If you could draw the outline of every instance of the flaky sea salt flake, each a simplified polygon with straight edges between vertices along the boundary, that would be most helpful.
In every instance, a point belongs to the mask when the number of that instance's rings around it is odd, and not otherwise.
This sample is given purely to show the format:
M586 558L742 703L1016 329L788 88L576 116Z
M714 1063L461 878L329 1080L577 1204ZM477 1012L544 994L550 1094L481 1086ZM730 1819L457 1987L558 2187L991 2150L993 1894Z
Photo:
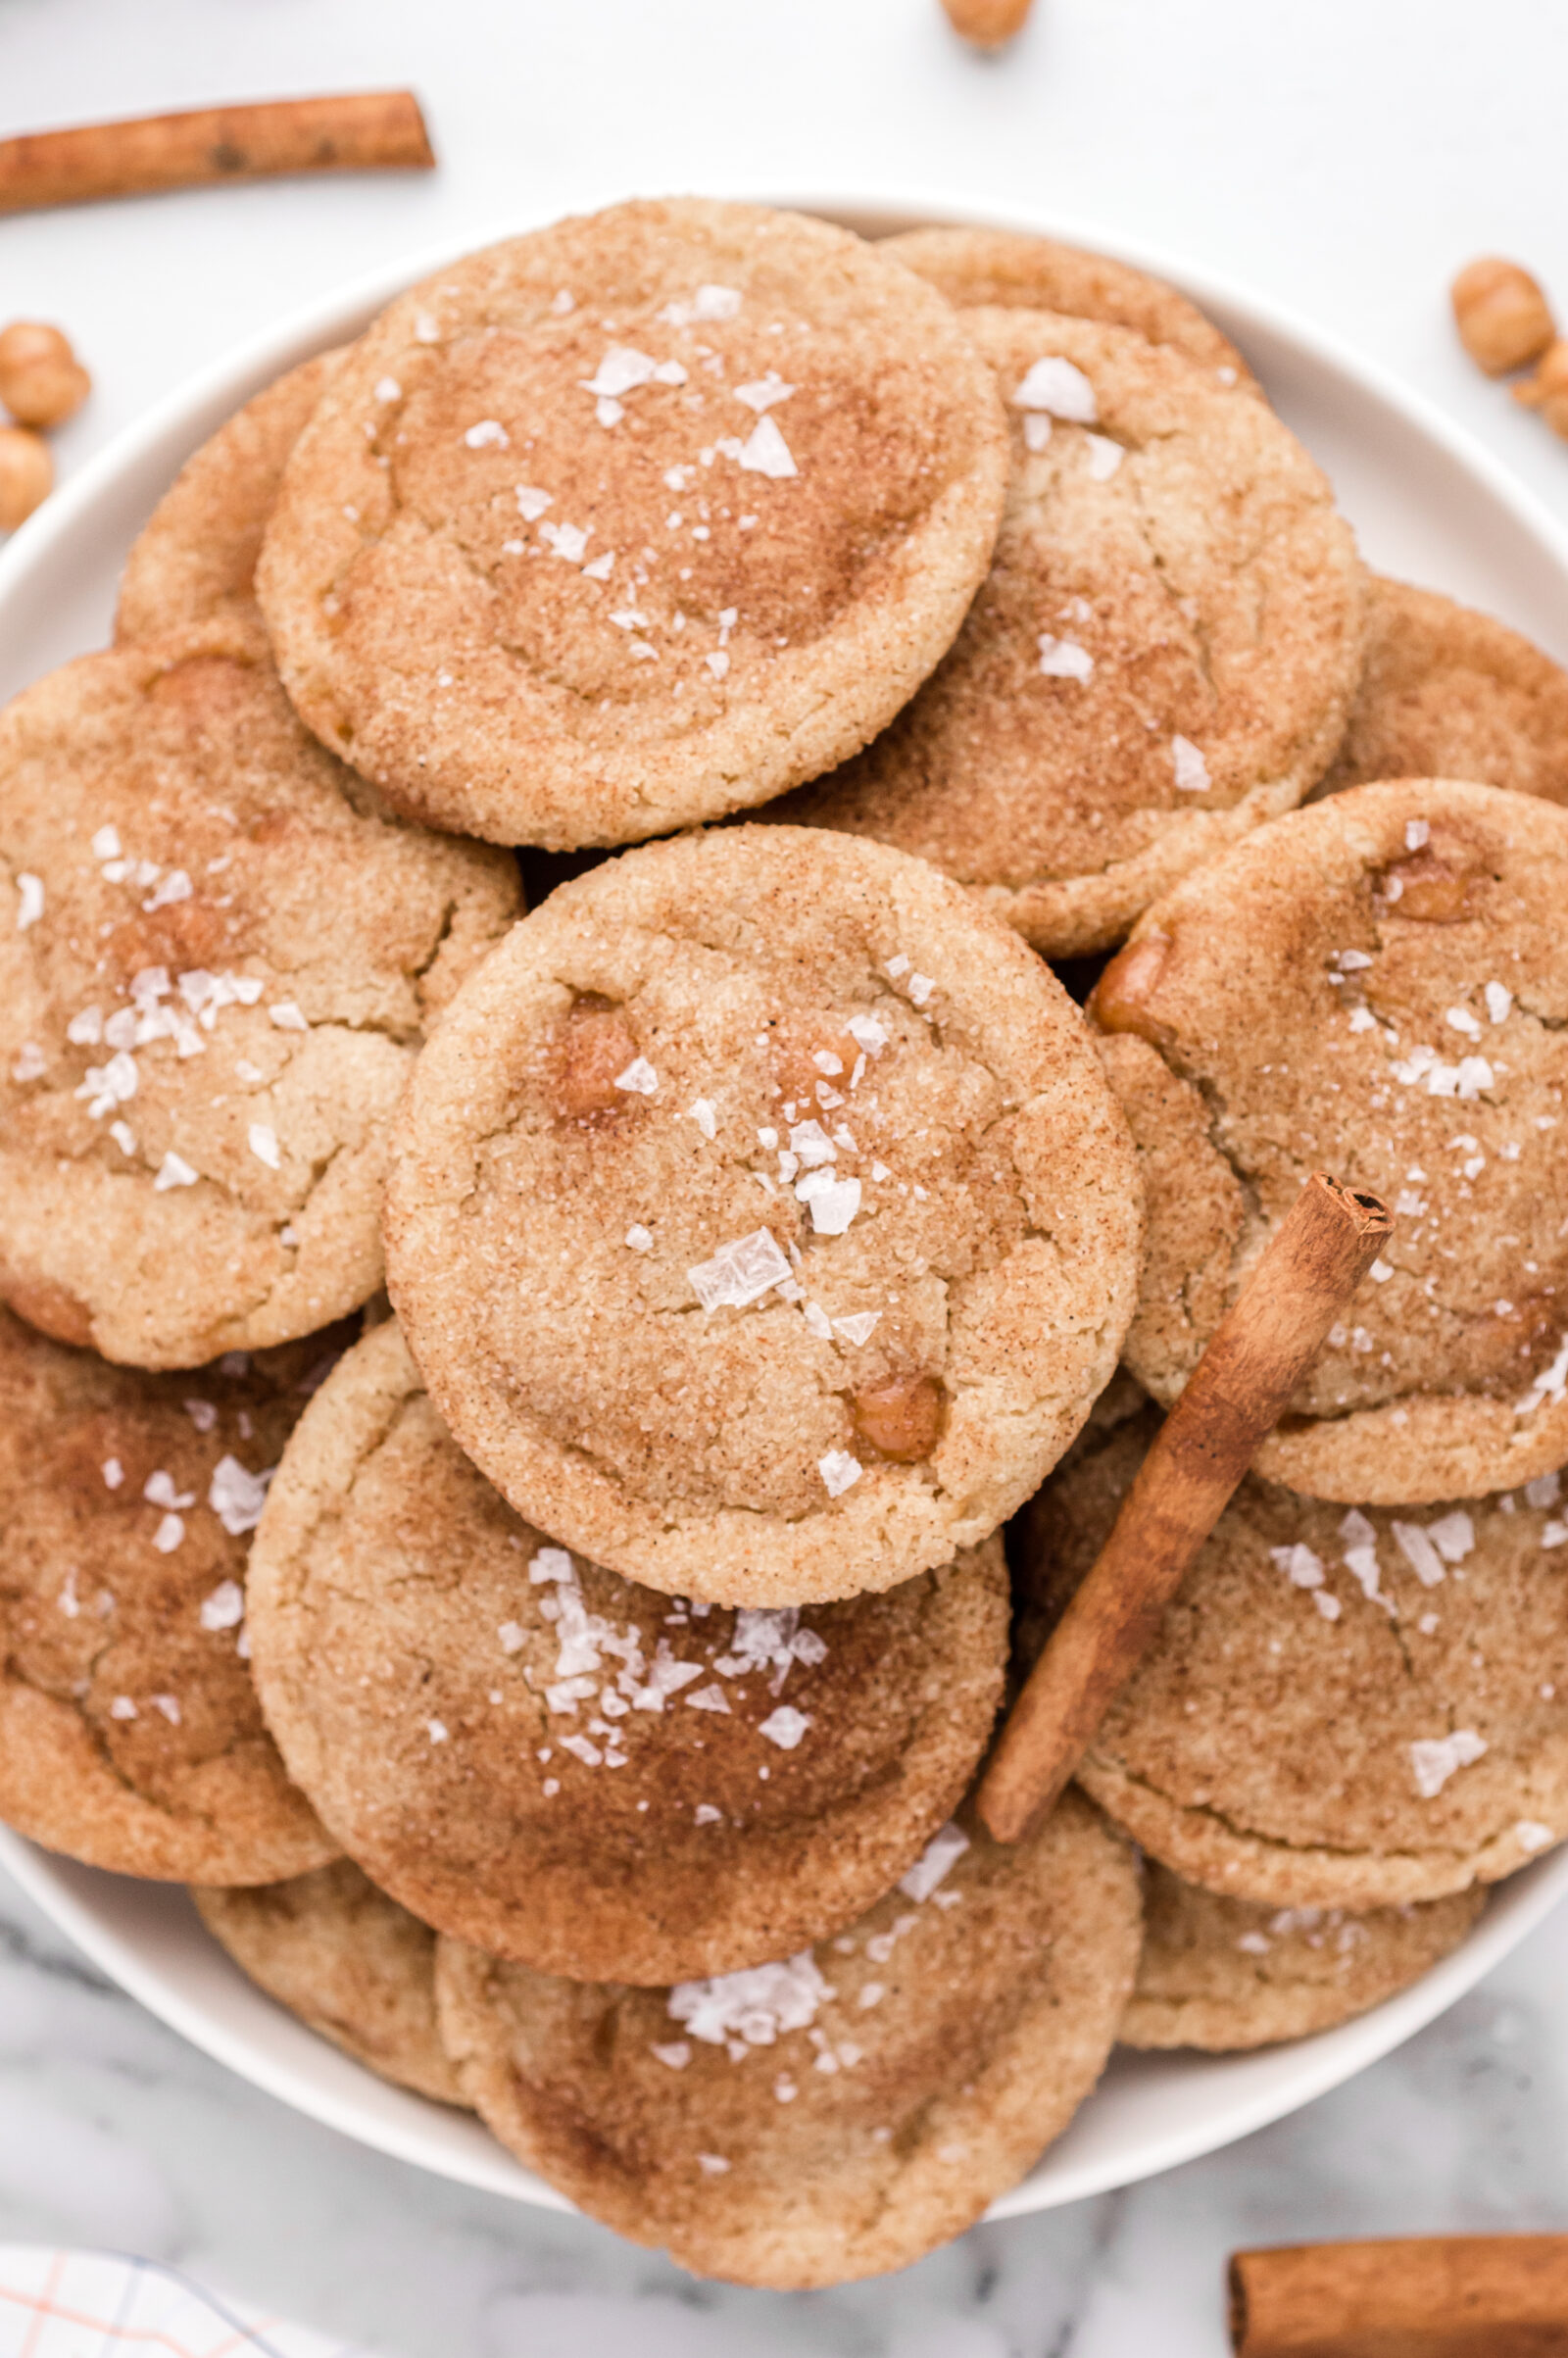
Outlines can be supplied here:
M748 1236L720 1247L710 1259L688 1269L688 1277L703 1308L710 1312L721 1306L744 1308L791 1277L791 1266L769 1230L760 1227Z
M214 1470L209 1487L208 1503L230 1536L241 1536L255 1529L261 1518L273 1469L253 1474L230 1454L224 1453Z
M41 879L34 873L21 870L16 877L19 900L17 925L19 931L27 929L41 918L45 904L44 888Z
M759 1734L781 1749L788 1751L797 1747L810 1725L810 1718L791 1706L781 1705L759 1725Z
M1067 422L1092 425L1098 422L1098 405L1093 384L1087 375L1071 362L1059 356L1046 356L1035 362L1009 397L1013 408L1047 414Z
M1171 743L1175 786L1179 792L1205 793L1210 790L1212 782L1205 759L1200 748L1182 733L1173 736Z
M1461 1729L1443 1739L1413 1741L1408 1747L1415 1781L1421 1798L1435 1798L1452 1775L1460 1768L1478 1761L1489 1749L1487 1743L1474 1730Z
M944 1881L957 1860L970 1847L970 1839L959 1826L950 1821L931 1839L922 1854L899 1881L897 1889L917 1903L928 1899Z
M838 1498L848 1491L861 1476L863 1467L849 1451L834 1449L826 1453L818 1462L818 1470L830 1497Z
M155 1192L165 1192L173 1188L194 1185L200 1175L176 1153L171 1149L165 1155L154 1181Z
M1055 637L1049 633L1040 633L1038 639L1040 672L1047 676L1072 679L1086 684L1095 670L1094 660L1080 644L1070 639Z

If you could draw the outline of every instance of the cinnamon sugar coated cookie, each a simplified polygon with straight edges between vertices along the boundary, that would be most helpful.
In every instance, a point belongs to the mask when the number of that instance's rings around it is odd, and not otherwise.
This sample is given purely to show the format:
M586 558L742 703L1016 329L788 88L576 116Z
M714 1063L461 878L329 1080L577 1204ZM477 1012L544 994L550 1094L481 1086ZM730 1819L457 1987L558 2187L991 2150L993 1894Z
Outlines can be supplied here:
M1131 328L1152 343L1170 346L1224 385L1259 390L1241 353L1190 300L1162 280L1114 259L1039 236L993 229L944 226L905 232L879 241L879 249L924 278L957 308L998 307L1055 313Z
M172 1367L311 1332L365 1301L380 1281L379 1209L390 1116L426 1022L517 910L516 873L508 858L413 829L305 733L249 635L232 623L80 659L20 696L0 716L0 1298L51 1335L137 1365Z
M1145 1888L1145 1938L1134 1993L1118 2032L1118 2043L1136 2048L1247 2049L1316 2033L1362 2013L1417 1980L1468 1936L1486 1905L1481 1888L1435 1900L1354 1914L1340 1908L1274 1908L1209 1893L1154 1864Z
M435 1934L383 1893L347 1858L285 1881L249 1890L198 1888L191 1894L204 1923L250 1979L309 2026L383 2078L449 2104L464 2101L437 2031L434 1994Z
M1110 1376L1137 1284L1142 1209L1132 1147L1081 1014L1026 947L932 869L884 847L811 830L747 826L642 848L558 889L469 980L419 1059L403 1110L386 1212L390 1286L416 1360L457 1441L536 1529L652 1588L742 1605L797 1604L892 1587L986 1538L1039 1484Z
M1063 2129L1100 2075L1134 1978L1140 1934L1137 1877L1130 1854L1078 1796L1069 1794L1041 1829L1010 1849L956 1827L937 1839L915 1873L841 1936L754 1972L647 1991L548 1978L444 1940L437 1950L441 2030L466 2091L502 2142L592 2216L700 2273L781 2289L841 2282L897 2269L971 2225Z
M248 1548L270 1470L333 1338L316 1338L249 1361L245 1355L178 1377L146 1376L50 1343L0 1309L0 1820L46 1846L117 1872L161 1879L259 1884L319 1866L338 1849L290 1783L263 1722L247 1666L245 1579Z
M1082 1786L1143 1848L1192 1884L1273 1906L1365 1909L1433 1898L1508 1875L1568 1834L1568 1497L1556 1473L1495 1498L1408 1508L1354 1507L1304 1498L1250 1475L1188 1574L1141 1665L1118 1694L1077 1773ZM1152 1409L1046 1486L1020 1525L1013 1562L1026 1598L1024 1651L1031 1652L1092 1564L1158 1424Z
M394 302L345 359L289 462L257 580L285 685L311 727L409 811L455 830L558 848L629 841L760 802L845 759L888 721L951 643L990 557L1005 482L1005 430L989 377L946 302L878 249L822 221L748 206L690 199L619 206L469 255Z
M1568 674L1527 639L1495 620L1431 591L1384 578L1373 579L1367 661L1343 746L1320 790L1326 793L1356 783L1411 776L1452 777L1499 786L1568 804Z
M430 1405L395 1324L369 1335L318 1395L274 1485L251 1583L258 1687L286 1760L354 1858L429 1923L546 1971L651 1984L760 1963L849 1922L909 1867L960 1798L982 1751L1002 1691L1009 1606L1000 1542L885 1595L808 1610L722 1612L676 1602L575 1557L518 1520L454 1445Z
M1259 1472L1316 1496L1358 1504L1477 1496L1549 1472L1568 1457L1568 962L1561 914L1568 889L1568 811L1482 785L1409 781L1359 787L1278 821L1193 877L1152 909L1096 988L1090 1009L1109 1032L1107 1065L1137 1136L1150 1196L1150 1250L1126 1360L1150 1391L1168 1403L1181 1389L1227 1305L1314 1167L1382 1197L1396 1216L1392 1238L1255 1463Z
M1267 407L1127 328L1036 312L977 307L962 319L995 374L1012 425L1012 480L992 568L949 656L896 720L852 763L783 804L776 815L877 837L935 862L1049 956L1069 956L1117 943L1149 902L1217 851L1299 801L1334 756L1361 668L1364 592L1360 561L1324 476Z
M254 575L263 534L289 453L312 414L338 357L334 351L307 361L257 394L194 453L136 538L127 557L118 599L114 636L119 643L143 641L215 619L244 624L261 633L263 627L254 595Z

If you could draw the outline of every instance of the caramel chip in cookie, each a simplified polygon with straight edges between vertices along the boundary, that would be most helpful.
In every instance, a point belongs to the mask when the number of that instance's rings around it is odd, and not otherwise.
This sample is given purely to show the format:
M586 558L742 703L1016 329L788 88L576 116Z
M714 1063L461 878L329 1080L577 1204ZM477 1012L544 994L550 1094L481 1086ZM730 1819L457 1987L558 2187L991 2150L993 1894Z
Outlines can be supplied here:
M696 199L624 205L471 254L395 301L347 356L289 461L257 579L288 693L319 736L405 809L440 827L560 850L639 839L761 802L844 760L890 719L950 645L990 558L1005 483L1005 431L991 380L948 304L913 274L847 231L785 212Z
M1152 343L1171 347L1225 386L1260 391L1241 353L1189 299L1164 281L1112 258L1035 235L985 228L942 226L905 232L879 241L881 250L923 277L957 308L996 307L1060 314L1131 328Z
M1558 1475L1493 1498L1390 1509L1311 1500L1249 1475L1165 1613L1153 1645L1110 1707L1077 1774L1083 1787L1143 1848L1192 1884L1273 1906L1367 1909L1434 1898L1499 1879L1568 1835L1568 1523ZM1158 1425L1152 1409L1052 1481L1015 1528L1014 1567L1022 1593L1019 1652L1028 1659L1094 1560Z
M0 1298L54 1337L142 1366L174 1367L311 1332L365 1301L380 1282L379 1209L391 1114L425 1025L518 909L515 867L503 854L431 836L397 817L303 730L252 638L232 622L78 660L26 691L0 715Z
M191 1895L206 1926L252 1981L305 2023L382 2078L452 2105L465 2102L436 2029L434 1988L436 1935L373 1885L353 1862L345 1858L285 1881L251 1889L196 1888Z
M1276 1908L1207 1892L1155 1864L1150 1869L1145 1893L1145 1939L1135 1990L1118 2032L1118 2043L1140 2049L1199 2048L1218 2052L1248 2049L1319 2032L1359 2015L1415 1982L1465 1939L1484 1909L1487 1893L1479 1887L1439 1899L1355 1913L1337 1907Z
M114 626L117 643L143 641L216 619L264 630L253 588L262 536L291 449L312 415L339 355L332 351L309 360L258 393L194 453L132 544L122 579Z
M1324 475L1267 407L1126 328L1036 312L979 308L962 318L997 378L1012 426L1012 476L994 562L952 650L922 690L874 743L840 771L781 803L770 815L874 836L935 862L1050 957L1066 957L1113 946L1150 901L1227 845L1302 800L1339 744L1361 667L1364 597L1361 564Z
M839 1938L754 1971L654 1990L554 1980L444 1939L437 1949L440 2028L466 2091L500 2141L592 2216L698 2273L783 2290L838 2283L898 2269L970 2226L1062 2130L1099 2078L1133 1983L1140 1935L1138 1882L1130 1854L1081 1798L1070 1793L1041 1828L1013 1848L957 1826L944 1831L906 1880Z
M416 1359L455 1438L534 1528L650 1587L736 1605L799 1604L892 1587L984 1540L1029 1495L1068 1444L1111 1373L1138 1278L1142 1211L1132 1147L1081 1014L1023 944L927 865L870 842L809 830L748 826L641 848L557 889L462 990L419 1061L403 1111L386 1213L390 1286Z
M313 1403L274 1484L250 1586L258 1687L284 1758L345 1846L378 1884L433 1925L548 1973L651 1984L759 1964L842 1927L907 1871L966 1790L1000 1699L1007 1645L1008 1592L999 1542L883 1595L816 1608L731 1612L672 1601L575 1557L518 1520L453 1443L431 1405L395 1325L383 1325L343 1362Z
M1568 811L1496 789L1446 781L1364 785L1278 821L1157 903L1097 985L1090 1008L1108 1032L1106 1064L1138 1139L1150 1195L1150 1243L1138 1313L1124 1349L1129 1366L1158 1400L1174 1400L1241 1283L1314 1168L1383 1197L1396 1217L1393 1237L1255 1462L1260 1473L1316 1496L1361 1504L1483 1495L1553 1469L1568 1456L1568 960L1560 915L1568 886Z
M1373 578L1367 662L1340 754L1318 791L1324 795L1357 783L1415 776L1470 779L1568 804L1568 674L1526 638L1492 618L1438 594L1385 578Z
M0 1820L46 1846L120 1873L166 1880L259 1884L315 1868L338 1850L287 1776L265 1728L247 1665L245 1582L248 1550L270 1474L323 1358L342 1337L317 1337L248 1360L245 1353L180 1377L148 1376L50 1343L0 1308Z

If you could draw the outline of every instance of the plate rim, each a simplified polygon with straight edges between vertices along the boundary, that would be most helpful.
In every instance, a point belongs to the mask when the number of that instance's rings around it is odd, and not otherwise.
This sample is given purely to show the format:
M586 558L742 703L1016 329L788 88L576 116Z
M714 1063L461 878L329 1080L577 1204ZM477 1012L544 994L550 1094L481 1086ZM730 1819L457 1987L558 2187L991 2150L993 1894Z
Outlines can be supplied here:
M1053 2177L1037 2170L989 2208L990 2221L1018 2217L1119 2188L1226 2146L1313 2101L1395 2049L1475 1987L1568 1894L1568 1846L1560 1847L1493 1889L1487 1910L1465 1940L1416 1983L1351 2022L1283 2045L1204 2062L1234 2064L1239 2093L1206 2120L1148 2135L1136 2165L1071 2155L1072 2127L1046 2153L1065 2158ZM1232 277L1196 267L1156 245L1053 210L948 189L850 185L835 192L761 194L745 200L879 225L879 232L925 223L1015 229L1084 247L1163 277L1230 324L1295 350L1414 432L1483 492L1568 577L1568 528L1499 458L1429 397L1311 319ZM107 441L0 550L0 616L122 481L183 435L186 453L220 417L284 368L340 339L408 286L484 245L547 224L527 214L441 237L357 275L245 338L185 379ZM446 2110L401 2089L402 2107L367 2119L350 2078L340 2091L256 2050L177 1988L71 1885L100 1872L46 1851L0 1826L0 1861L44 1915L155 2018L266 2094L368 2147L461 2184L564 2213L574 2207L495 2144L495 2163L431 2152L419 2116ZM387 2086L322 2040L321 2053L375 2091ZM1302 2067L1283 2089L1260 2062L1291 2052ZM618 189L598 202L624 201Z

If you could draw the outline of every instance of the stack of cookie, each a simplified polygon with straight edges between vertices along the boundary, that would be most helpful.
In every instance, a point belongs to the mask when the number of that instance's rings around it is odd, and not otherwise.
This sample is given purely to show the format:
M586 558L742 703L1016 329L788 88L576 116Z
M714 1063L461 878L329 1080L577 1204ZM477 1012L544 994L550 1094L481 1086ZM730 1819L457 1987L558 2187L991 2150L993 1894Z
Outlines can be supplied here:
M624 206L470 256L258 397L194 457L129 554L113 649L66 667L0 715L1 1082L0 1815L38 1841L118 1870L192 1883L204 1920L262 1986L377 2072L458 2104L590 2212L700 2271L793 2286L895 2268L968 2225L1067 2124L1113 2044L1247 2046L1326 2026L1400 1988L1464 1936L1487 1884L1568 1833L1556 1466L1568 1453L1560 1038L1568 974L1550 920L1568 872L1568 679L1499 625L1365 574L1326 483L1220 332L1167 287L1041 240L939 230L874 244L799 216L696 201ZM1396 1239L1219 1530L1060 1808L1014 1849L990 1842L966 1802L1006 1686L1090 1560L1145 1446L1309 1168L1398 1198Z

